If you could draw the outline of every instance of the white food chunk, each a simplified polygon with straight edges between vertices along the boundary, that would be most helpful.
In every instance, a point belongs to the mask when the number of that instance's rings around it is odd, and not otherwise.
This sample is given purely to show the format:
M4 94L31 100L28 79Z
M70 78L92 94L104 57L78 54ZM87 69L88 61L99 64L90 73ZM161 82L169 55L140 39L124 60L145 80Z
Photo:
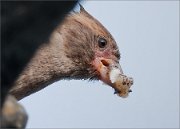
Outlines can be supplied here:
M121 73L119 69L117 68L112 68L109 75L110 77L110 79L112 83L116 82L116 81Z

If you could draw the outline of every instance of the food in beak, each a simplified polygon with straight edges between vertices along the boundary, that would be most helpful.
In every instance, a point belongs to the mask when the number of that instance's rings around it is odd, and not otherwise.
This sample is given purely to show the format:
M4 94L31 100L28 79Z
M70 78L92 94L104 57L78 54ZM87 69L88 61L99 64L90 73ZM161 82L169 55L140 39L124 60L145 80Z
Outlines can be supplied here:
M132 90L130 89L133 84L133 78L129 77L128 77L125 75L124 75L120 65L117 61L113 61L112 59L106 59L102 57L103 58L97 58L93 61L93 65L97 70L99 73L99 79L103 81L105 83L113 88L114 88L115 92L114 93L121 97L126 98L131 91L132 93Z
M130 91L131 92L133 91L129 88L133 85L133 78L129 77L128 77L125 75L123 75L119 68L115 67L112 67L110 70L109 74L109 78L111 82L111 85L115 90L114 94L116 94L123 98L129 97L128 96Z

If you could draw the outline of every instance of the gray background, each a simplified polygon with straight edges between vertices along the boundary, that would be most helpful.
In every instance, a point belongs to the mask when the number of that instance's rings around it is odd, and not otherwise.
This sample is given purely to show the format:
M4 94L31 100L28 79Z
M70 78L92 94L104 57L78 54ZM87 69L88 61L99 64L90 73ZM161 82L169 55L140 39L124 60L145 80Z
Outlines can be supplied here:
M124 73L133 77L135 82L132 88L133 91L128 98L124 99L113 94L113 89L103 84L99 81L90 82L81 80L79 81L59 81L49 86L43 90L20 101L25 107L29 115L28 128L42 128L59 127L63 128L68 127L85 128L136 128L175 128L179 127L179 1L102 1L87 1L82 3L85 9L102 23L111 33L117 41L122 57L120 62L124 71Z

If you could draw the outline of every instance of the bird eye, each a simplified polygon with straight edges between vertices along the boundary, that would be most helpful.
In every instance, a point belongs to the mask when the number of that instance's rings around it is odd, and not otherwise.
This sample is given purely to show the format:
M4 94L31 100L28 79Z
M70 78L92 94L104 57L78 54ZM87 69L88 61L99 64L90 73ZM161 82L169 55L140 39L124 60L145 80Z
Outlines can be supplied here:
M106 39L102 38L99 38L98 42L98 46L101 48L104 48L107 44L107 43Z

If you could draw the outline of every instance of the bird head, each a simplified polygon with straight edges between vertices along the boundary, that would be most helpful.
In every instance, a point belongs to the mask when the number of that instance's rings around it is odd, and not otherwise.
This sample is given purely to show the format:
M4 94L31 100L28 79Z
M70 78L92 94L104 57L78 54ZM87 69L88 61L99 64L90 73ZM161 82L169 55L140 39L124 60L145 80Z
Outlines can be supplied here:
M80 12L74 12L66 17L62 24L60 28L60 32L63 32L63 34L65 38L63 39L64 43L64 48L65 54L68 59L72 60L73 72L71 77L75 79L88 79L92 80L97 79L101 80L114 88L111 80L109 74L112 68L114 67L118 69L119 70L119 74L123 74L123 72L119 63L120 57L120 53L117 45L114 39L107 29L97 20L92 16L80 5ZM114 90L117 91L117 89Z

